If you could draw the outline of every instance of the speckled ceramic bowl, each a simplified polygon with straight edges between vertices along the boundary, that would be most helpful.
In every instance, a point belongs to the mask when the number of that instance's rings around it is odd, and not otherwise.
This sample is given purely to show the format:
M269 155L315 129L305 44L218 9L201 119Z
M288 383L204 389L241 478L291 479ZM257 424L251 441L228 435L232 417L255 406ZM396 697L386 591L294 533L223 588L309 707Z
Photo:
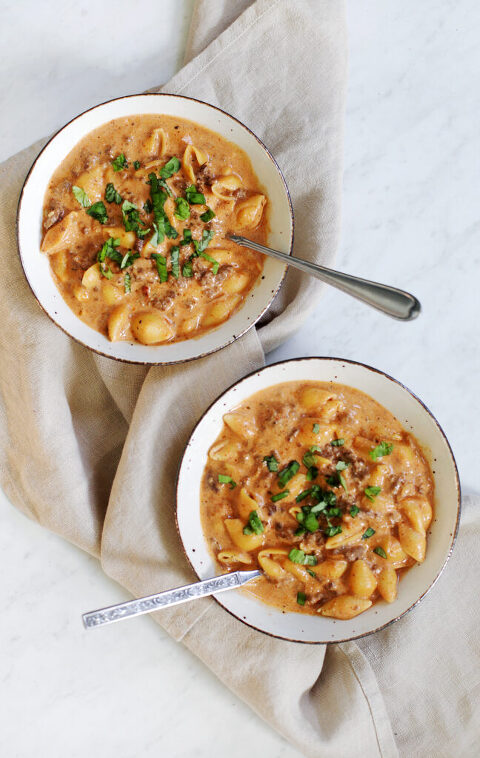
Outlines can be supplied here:
M177 486L177 525L186 555L199 580L216 575L218 570L207 548L200 521L200 483L209 448L220 432L224 414L254 393L281 382L305 380L332 381L355 387L371 396L396 416L400 423L418 439L432 468L435 482L435 513L428 535L427 555L424 563L414 565L401 580L397 600L390 604L380 601L356 618L346 621L297 613L284 613L238 590L223 592L216 597L217 602L242 622L260 631L292 641L314 643L340 642L360 637L379 630L398 619L417 604L431 588L444 568L453 548L460 516L460 489L457 468L450 446L439 424L423 403L403 385L385 373L359 363L333 358L304 358L274 364L245 377L220 396L206 411L195 428L187 445L180 467Z
M162 94L149 94L115 99L88 110L71 121L51 139L36 159L27 177L20 198L17 219L17 236L22 266L33 293L44 310L55 323L74 339L96 352L118 360L147 364L168 364L188 361L216 351L229 344L246 332L267 310L281 285L286 271L285 265L266 257L263 274L246 298L243 306L224 323L201 336L180 342L155 346L146 346L136 342L111 342L104 336L81 321L67 305L53 281L47 256L40 252L42 213L44 196L53 172L78 142L91 131L115 118L152 113L172 115L191 120L220 134L243 149L249 157L259 180L269 198L269 221L271 230L268 241L269 245L290 254L293 243L293 212L287 187L281 171L266 147L246 126L219 108L187 97Z

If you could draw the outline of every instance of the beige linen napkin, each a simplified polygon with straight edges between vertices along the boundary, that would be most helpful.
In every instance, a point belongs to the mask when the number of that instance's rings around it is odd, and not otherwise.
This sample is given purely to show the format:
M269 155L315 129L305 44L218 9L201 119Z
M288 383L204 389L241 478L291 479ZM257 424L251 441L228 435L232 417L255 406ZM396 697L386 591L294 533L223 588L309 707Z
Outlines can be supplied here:
M1 257L3 277L0 382L0 469L2 486L14 504L39 522L102 559L103 569L137 596L193 580L178 543L174 522L174 481L179 458L192 427L207 405L229 384L263 363L265 353L297 329L319 293L318 284L291 271L265 325L213 356L179 367L145 369L109 361L74 343L49 321L31 295L19 265L14 235L16 204L24 177L42 142L4 163L0 192ZM209 598L155 614L155 620L197 654L223 681L283 735L310 757L416 756L416 746L428 745L425 755L451 756L459 744L467 756L476 736L473 727L476 705L467 700L479 680L472 665L453 686L450 677L462 668L463 654L478 663L478 641L473 632L480 616L474 604L462 604L461 652L456 648L452 634L463 572L474 574L467 554L479 529L472 509L448 574L419 608L388 631L359 642L327 648L278 641L244 627ZM342 130L346 51L343 4L332 0L264 0L235 2L203 0L197 3L187 53L191 60L163 90L196 97L217 104L249 125L268 144L287 177L296 213L296 254L330 264L338 241ZM451 663L434 654L437 635ZM464 732L459 742L456 733L460 721ZM440 609L447 623L438 626Z

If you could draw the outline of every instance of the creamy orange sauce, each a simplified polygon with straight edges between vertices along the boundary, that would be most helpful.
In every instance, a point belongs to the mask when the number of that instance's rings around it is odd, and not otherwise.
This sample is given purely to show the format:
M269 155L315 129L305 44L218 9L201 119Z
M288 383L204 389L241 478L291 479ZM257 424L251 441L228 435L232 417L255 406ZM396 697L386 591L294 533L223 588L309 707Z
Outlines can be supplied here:
M201 516L204 533L220 571L261 568L264 576L251 582L244 591L279 609L351 619L379 600L395 601L399 577L417 562L425 560L427 533L433 514L434 488L431 470L417 441L388 410L361 391L337 383L287 382L262 390L225 415L221 433L210 449L201 487Z
M247 156L240 148L216 133L190 121L169 116L147 115L116 119L90 133L78 143L54 173L45 196L42 251L49 255L52 273L63 298L80 319L112 340L137 340L147 345L182 340L197 336L227 320L240 307L262 273L263 255L236 245L226 238L227 233L244 233L256 242L267 243L268 202Z

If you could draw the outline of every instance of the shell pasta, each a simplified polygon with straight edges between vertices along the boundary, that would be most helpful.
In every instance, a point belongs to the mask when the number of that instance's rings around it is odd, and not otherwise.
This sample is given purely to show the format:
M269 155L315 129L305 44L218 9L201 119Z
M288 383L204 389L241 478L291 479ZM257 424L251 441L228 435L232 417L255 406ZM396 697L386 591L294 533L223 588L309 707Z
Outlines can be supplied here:
M218 134L188 120L167 116L149 114L113 120L84 137L55 171L45 195L41 251L49 257L52 275L65 301L80 319L113 341L132 340L150 346L193 338L222 324L240 308L263 271L263 254L238 246L229 240L227 234L247 230L252 239L265 245L268 231L268 199L261 189L250 160L241 149Z
M361 391L336 383L288 382L261 391L224 415L222 431L209 450L201 487L201 519L208 546L223 571L259 567L264 574L242 590L281 610L317 614L344 620L353 618L379 601L391 603L397 598L399 578L416 563L425 560L430 525L433 517L434 491L432 472L418 443L385 408Z

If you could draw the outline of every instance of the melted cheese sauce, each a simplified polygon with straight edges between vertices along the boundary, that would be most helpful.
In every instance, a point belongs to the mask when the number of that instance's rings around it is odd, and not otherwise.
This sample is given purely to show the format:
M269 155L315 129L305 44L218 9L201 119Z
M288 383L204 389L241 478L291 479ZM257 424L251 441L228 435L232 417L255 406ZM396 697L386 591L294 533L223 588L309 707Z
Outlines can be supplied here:
M137 340L147 345L182 340L199 335L225 321L240 307L263 271L263 255L238 246L226 239L228 233L243 233L259 243L267 243L268 201L260 186L247 155L238 147L212 131L190 121L169 116L142 115L114 120L92 132L79 142L54 173L45 196L42 251L49 255L52 273L63 298L80 319L112 340ZM160 189L167 191L163 209L174 232L160 240L154 233L155 215L149 207L151 186L148 182L151 173L161 177L160 172L172 157L180 159L178 168ZM106 212L106 224L92 217L76 198L73 187L81 189L86 204L102 203ZM213 238L203 252L217 263L195 253L194 244L182 244L186 229L199 244L205 232L213 232ZM140 221L137 230L128 230L122 205L126 201L135 205ZM103 262L98 263L98 255L107 240L115 240L111 259L107 254ZM189 204L186 190L193 185L205 202ZM157 261L152 255L162 255L167 277L163 282ZM187 219L178 219L178 197L189 215ZM114 162L123 154L128 165L115 172ZM117 201L106 199L106 185L113 185ZM201 220L208 207L215 213L214 218Z
M256 394L224 416L223 430L210 449L201 487L201 515L204 534L221 571L260 568L265 574L242 590L282 610L331 616L341 619L353 618L379 600L395 601L399 577L415 563L424 561L428 530L433 514L434 488L431 470L417 441L390 412L360 390L334 383L291 382L273 386ZM229 477L235 482L220 483L219 477Z

